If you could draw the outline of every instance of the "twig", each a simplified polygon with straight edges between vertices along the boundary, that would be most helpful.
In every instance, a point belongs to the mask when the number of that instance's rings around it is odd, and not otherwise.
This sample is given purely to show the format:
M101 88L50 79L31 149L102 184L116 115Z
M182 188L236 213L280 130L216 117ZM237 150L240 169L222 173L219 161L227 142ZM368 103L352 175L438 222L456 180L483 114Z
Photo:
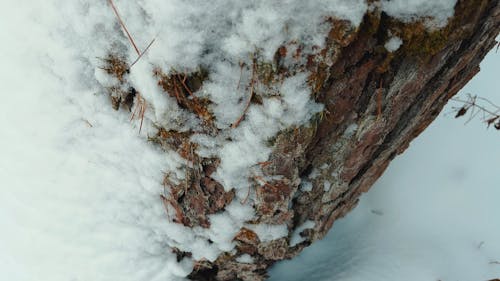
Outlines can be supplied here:
M261 166L263 168L273 163L270 161L266 161L264 162L258 162L257 164Z
M108 0L121 26L124 30L127 35L128 38L131 43L139 56L141 56L141 53L137 47L130 33L129 32L120 16L118 11L115 5L114 4L113 0Z
M489 100L483 97L477 97L477 96L474 98L485 101L486 102L492 106L493 107L498 108L496 109L500 110L500 106L499 106L495 104Z
M171 205L174 209L176 213L175 218L173 221L177 223L180 223L186 225L185 222L184 215L182 210L177 202L171 198L168 198L162 195L160 195L160 197L164 204L167 211L168 218L170 219L170 216L168 210L168 205Z
M481 112L483 116L483 121L487 123L487 127L493 125L495 129L500 130L500 107L496 105L492 102L485 98L482 98L468 94L468 99L464 100L457 98L452 98L453 101L459 102L463 104L463 106L456 110L455 118L458 118L467 114L468 110L472 108L470 116L465 124L469 122ZM490 106L495 108L496 110L492 111L485 106L480 104L478 104L478 100L485 102ZM476 108L478 110L475 112Z
M499 115L496 113L498 112L493 112L489 110L483 106L479 105L475 101L467 101L456 98L452 98L453 101L456 101L464 104L470 107L476 107L481 110L493 116ZM466 109L468 109L467 107Z
M149 49L154 42L155 42L156 38L154 38L149 44L146 48L137 58L129 67L130 70L142 57Z
M240 61L239 66L240 64L240 74L237 86L237 90L239 90L240 86L243 73L243 68L245 64L245 63Z
M185 82L187 80L187 76L188 75L184 74L184 78L181 80L179 76L178 79L181 83L186 91L187 91L189 95L193 97L195 100L195 97L192 92L187 86Z
M261 185L272 189L274 190L278 189L276 187L268 183L263 177L259 176L254 176L254 180L255 178Z

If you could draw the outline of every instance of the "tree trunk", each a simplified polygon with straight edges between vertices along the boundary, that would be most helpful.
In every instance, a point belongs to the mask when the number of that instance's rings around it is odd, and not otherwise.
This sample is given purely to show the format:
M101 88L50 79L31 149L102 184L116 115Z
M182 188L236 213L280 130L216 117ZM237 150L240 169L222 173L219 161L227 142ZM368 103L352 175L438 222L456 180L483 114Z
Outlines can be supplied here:
M260 221L275 223L285 221L288 214L293 214L291 233L295 231L308 220L314 222L314 227L300 232L303 241L290 248L287 238L261 244L250 230L244 229L236 239L238 252L253 255L255 263L250 265L236 262L233 254L222 255L216 262L202 265L192 275L193 280L263 280L265 275L265 269L277 261L295 257L303 248L324 237L335 221L345 215L357 204L359 196L368 190L384 171L392 159L406 149L411 141L421 133L438 115L447 101L457 93L479 70L479 64L489 50L495 46L495 39L499 30L499 5L497 0L489 1L458 1L454 16L446 27L440 30L429 31L424 28L422 22L412 23L402 23L376 11L366 15L359 30L350 31L340 22L335 24L329 35L327 57L334 62L330 67L320 63L311 67L316 73L315 81L320 90L315 100L326 105L326 114L317 120L316 126L296 128L281 133L276 139L272 156L264 169L266 175L283 175L293 183L299 178L311 180L313 187L310 191L301 191L297 185L291 187L289 194L280 194L276 190L261 188L264 195L256 209L260 211ZM400 49L393 53L386 51L383 46L387 39L388 30L404 40ZM281 183L271 183L276 186Z
M288 225L288 237L263 242L251 229L242 228L234 239L236 251L223 253L213 262L205 260L196 261L194 270L189 277L194 280L264 280L267 268L277 261L294 257L305 247L325 236L336 220L354 208L360 195L368 190L384 171L393 158L404 151L409 145L438 115L447 101L457 93L479 70L479 64L489 50L494 47L500 24L500 6L498 0L462 0L457 2L454 15L445 27L433 30L426 28L424 20L404 23L376 9L366 14L360 27L354 30L347 22L332 19L326 47L318 56L309 56L306 68L311 74L309 79L316 102L326 105L325 110L314 118L309 125L282 130L271 142L272 153L267 162L260 163L262 172L266 178L280 177L267 182L253 185L256 195L253 207L256 212L255 224ZM210 176L218 166L217 159L206 159L194 155L192 146L184 141L190 136L160 129L156 141L165 147L175 147L180 155L200 164L186 171L188 180L172 188L183 194L173 198L163 198L166 204L176 205L176 222L190 227L210 225L208 215L222 211L235 197L234 192L228 192ZM174 83L176 73L167 75L157 72L161 86L174 97L182 108L190 110L209 124L211 118L204 108L185 96L171 93L184 92L182 85ZM206 75L201 71L186 77L177 77L179 81L184 79L193 92L200 88ZM402 39L402 45L391 53L384 46L390 38L389 34ZM114 99L115 108L129 100L126 93ZM252 263L239 262L237 258L246 253L254 259ZM287 55L285 49L276 51L275 63L279 64L280 56ZM180 258L190 255L180 249L176 252Z

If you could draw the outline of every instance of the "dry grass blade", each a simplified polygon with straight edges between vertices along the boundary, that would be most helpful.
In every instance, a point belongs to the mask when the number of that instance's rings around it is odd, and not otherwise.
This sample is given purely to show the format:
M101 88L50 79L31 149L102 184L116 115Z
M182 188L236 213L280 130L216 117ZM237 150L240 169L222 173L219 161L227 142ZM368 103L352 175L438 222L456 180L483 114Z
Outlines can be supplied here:
M247 193L245 197L242 201L239 202L243 205L244 205L246 204L249 198L251 189L250 188L249 186L247 192Z
M154 38L149 44L146 48L137 58L130 66L129 69L133 67L142 57L149 49L154 42L155 42L156 38Z
M167 211L167 215L169 216L168 207L168 205L172 206L174 209L176 214L174 220L172 220L176 223L187 225L184 216L183 212L181 208L177 202L171 198L168 198L162 195L160 195L160 197Z
M139 132L140 133L142 129L144 118L145 113L147 105L145 101L141 107L141 112L140 114L141 118Z
M86 119L82 119L89 128L92 128L94 126Z
M131 43L139 56L141 56L141 53L137 47L134 40L129 32L120 16L118 11L113 1L114 0L108 0L119 22L119 23L124 30L127 35L128 38Z
M183 77L182 81L178 75L178 80L180 81L184 88L188 93L191 96L196 100L196 98L193 94L192 92L186 84L187 76L188 75L184 74L184 79Z
M247 112L253 98L254 92L255 77L256 71L255 67L255 63L254 61L252 68L252 75L250 83L250 96L248 99L244 109L240 117L233 123L231 127L234 128L238 127L239 123L240 124L244 117L246 113Z
M270 161L265 161L263 162L258 162L257 164L259 165L263 168L273 163Z
M141 119L140 124L139 133L141 133L142 128L145 114L146 108L147 110L147 104L143 97L142 99L141 94L137 94L136 99L136 106L133 113L132 114L130 120L131 122L136 116L136 115Z
M262 186L269 188L273 190L274 190L278 189L274 186L268 183L263 177L259 176L254 176L254 179Z

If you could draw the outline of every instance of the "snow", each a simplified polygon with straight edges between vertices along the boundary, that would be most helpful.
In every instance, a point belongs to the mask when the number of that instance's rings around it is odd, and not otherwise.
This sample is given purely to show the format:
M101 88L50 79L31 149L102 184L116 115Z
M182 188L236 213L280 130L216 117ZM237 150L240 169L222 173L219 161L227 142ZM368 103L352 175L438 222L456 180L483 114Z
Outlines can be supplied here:
M0 104L0 125L2 129L0 140L0 186L0 280L24 281L29 280L132 280L183 280L192 269L194 260L215 260L220 253L234 249L233 238L242 226L253 229L263 242L288 236L287 225L252 225L244 223L253 218L252 193L246 204L241 203L248 193L249 179L260 176L256 164L267 160L270 150L266 141L288 126L307 124L310 118L322 110L322 105L312 102L306 82L307 73L299 73L272 87L276 95L262 98L262 105L252 104L237 128L230 128L244 111L249 95L247 88L252 78L250 69L255 53L263 60L271 61L277 48L284 43L299 41L305 44L305 51L312 52L316 45L322 47L329 27L324 18L332 16L348 20L357 27L368 6L363 0L268 1L182 0L114 1L141 51L155 38L154 43L142 59L131 68L128 83L139 91L147 104L143 129L126 111L113 111L103 89L118 83L99 68L110 51L124 54L130 63L137 57L106 1L62 1L4 0L5 8L0 10L0 35L6 43L0 46L0 53L3 100ZM220 135L214 137L202 134L191 135L191 140L199 144L197 152L202 157L220 157L222 163L214 175L227 190L235 189L237 197L223 212L210 216L210 229L184 227L171 221L172 208L163 204L160 195L168 196L170 191L161 184L166 173L175 183L183 180L188 162L174 151L161 151L147 140L155 131L155 125L178 131L198 130L200 124L193 114L179 108L175 99L164 94L151 74L155 67L186 72L205 67L210 69L210 77L196 96L210 98ZM173 247L194 254L178 262ZM399 16L408 17L393 5L386 3L383 8ZM410 11L412 15L427 11L417 6ZM250 262L248 257L240 256L242 262ZM268 90L261 85L256 85L256 90ZM445 10L446 5L435 4ZM236 87L241 78L242 87Z
M498 132L476 119L464 126L463 122L453 118L452 107L458 105L451 102L434 123L415 140L404 154L397 157L372 189L362 197L358 206L344 218L336 221L327 237L314 243L295 259L277 264L270 272L270 281L295 281L304 280L327 281L340 280L344 281L439 280L489 280L500 277L500 266L491 262L500 261L500 226L498 219L500 208L498 201L500 197L498 166L500 155L498 148ZM482 63L480 72L459 94L473 93L495 101L499 101L495 80L500 69L498 62L499 55L493 50Z
M236 259L237 262L242 263L246 263L250 264L254 262L254 260L251 256L247 254L244 254L242 255L237 258Z
M324 189L325 191L329 191L332 185L331 182L330 182L327 180L325 180L324 185Z
M284 225L259 224L253 225L251 224L247 224L247 228L255 232L259 238L261 242L267 242L278 239L288 236L288 230L287 225L283 224Z
M312 182L306 180L302 180L302 181L299 187L300 187L300 190L304 192L308 192L312 191L313 187L313 186Z
M454 13L454 8L457 1L455 0L383 0L381 3L382 10L391 16L407 22L413 21L423 17L431 17L426 23L431 27L441 27L445 26L448 20Z
M50 31L26 18L15 16L23 13L43 10L48 17L52 11L43 3L43 7L33 3L29 10L21 5L11 5L8 13L2 8L2 19L10 19L0 27L0 35L10 43L2 45L0 76L3 82L3 101L0 105L0 123L2 130L0 141L0 195L1 209L0 222L2 226L0 245L0 280L179 280L193 268L189 260L177 264L175 254L165 250L171 228L165 223L165 214L161 204L151 204L157 201L162 191L159 185L163 170L171 159L147 143L128 122L129 116L113 112L107 99L88 88L79 61L72 60L71 51L63 47L51 38Z
M394 52L399 49L403 42L400 37L394 36L389 39L384 46L389 52Z
M304 230L314 228L315 224L316 223L310 220L305 221L303 224L296 228L292 234L290 241L290 247L292 247L306 240L302 237L301 234Z

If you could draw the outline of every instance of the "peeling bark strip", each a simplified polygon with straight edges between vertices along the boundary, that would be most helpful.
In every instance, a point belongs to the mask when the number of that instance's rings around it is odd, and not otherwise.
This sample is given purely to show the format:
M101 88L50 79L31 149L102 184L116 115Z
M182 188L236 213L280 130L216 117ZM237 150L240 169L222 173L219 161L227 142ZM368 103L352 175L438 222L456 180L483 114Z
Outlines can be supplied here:
M366 14L360 27L354 30L347 21L328 19L332 27L327 39L326 48L314 55L304 54L300 44L288 52L286 44L278 48L273 63L257 62L252 66L249 104L262 102L254 91L254 82L269 85L282 82L284 77L303 71L310 72L308 81L316 101L325 105L324 111L313 118L307 126L288 128L269 141L272 152L268 160L257 164L262 174L251 177L255 218L247 224L287 225L289 235L272 241L261 239L251 227L242 227L233 240L236 246L234 251L223 253L215 261L197 260L190 276L191 280L265 280L267 268L277 261L295 256L305 247L324 236L338 218L342 217L355 206L360 195L368 190L396 155L402 153L409 145L437 116L444 106L479 70L479 63L493 46L500 27L500 3L496 0L462 0L457 3L454 15L445 27L434 31L426 28L424 20L408 23L401 22L376 9ZM210 176L218 169L220 159L199 157L195 152L197 146L189 140L195 132L179 132L159 128L157 135L150 138L166 149L174 150L187 161L185 181L170 181L168 174L164 180L170 191L169 197L161 197L167 209L176 211L171 215L173 220L186 226L207 228L211 225L208 215L223 211L236 197L234 190L227 189ZM180 107L193 113L201 122L205 134L216 135L221 132L213 125L214 115L209 111L210 100L196 97L193 93L202 87L208 74L201 70L196 73L164 73L159 69L154 73L160 85L168 95L175 99ZM127 74L123 64L113 56L105 60L105 70L118 78L120 84L110 90L114 108L124 105L129 107L137 91L125 88L124 78ZM392 35L402 39L402 45L391 53L384 47ZM289 69L281 64L287 57L307 59ZM254 263L238 262L241 255L249 255ZM179 259L192 255L177 248ZM238 126L243 116L233 126Z

